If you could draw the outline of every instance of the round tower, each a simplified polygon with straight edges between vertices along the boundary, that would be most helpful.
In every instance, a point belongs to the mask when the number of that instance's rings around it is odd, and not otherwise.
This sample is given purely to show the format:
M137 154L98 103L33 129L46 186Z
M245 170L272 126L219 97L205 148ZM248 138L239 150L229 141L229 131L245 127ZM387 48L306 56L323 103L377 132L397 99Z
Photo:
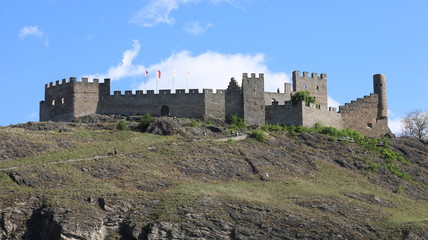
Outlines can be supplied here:
M373 76L374 92L374 93L378 94L378 118L382 119L383 118L387 118L388 114L387 112L388 110L387 104L386 85L386 76L383 74L376 74Z

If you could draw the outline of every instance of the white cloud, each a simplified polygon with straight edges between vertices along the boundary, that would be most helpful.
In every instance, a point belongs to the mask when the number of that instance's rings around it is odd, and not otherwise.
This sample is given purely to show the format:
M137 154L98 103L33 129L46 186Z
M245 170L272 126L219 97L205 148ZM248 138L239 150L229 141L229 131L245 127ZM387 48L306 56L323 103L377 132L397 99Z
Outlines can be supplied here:
M328 105L329 107L333 107L337 108L338 111L340 105L341 105L338 101L329 96L328 97Z
M21 40L28 36L32 36L39 37L39 38L43 37L44 33L36 26L25 26L20 30L19 37Z
M187 22L183 28L186 32L192 35L199 35L205 32L205 31L213 26L211 23L206 24L205 26L201 26L201 24L197 21L195 22Z
M180 4L195 3L204 1L208 1L214 4L226 3L237 8L242 8L240 3L249 3L254 0L152 0L142 8L138 10L136 14L131 18L130 22L142 27L153 27L161 23L171 25L175 23L175 19L170 16L171 12L179 9Z
M390 129L395 135L400 136L402 132L403 127L402 118L396 117L394 118L388 118L388 125Z
M124 52L122 60L118 65L109 68L107 74L94 74L87 77L95 77L99 78L108 77L114 81L129 77L142 77L138 88L145 89L145 71L149 71L149 77L147 83L147 89L156 89L156 72L160 69L162 76L158 83L159 89L169 89L173 88L173 69L176 73L174 80L174 89L196 88L200 89L204 88L221 89L226 89L231 77L235 77L240 84L242 77L242 73L264 73L265 77L265 91L276 91L277 87L283 91L284 82L290 82L289 76L283 72L273 72L267 67L264 54L247 55L243 54L223 54L209 51L196 56L187 51L183 51L174 53L165 60L148 66L139 65L133 63L140 51L141 47L139 41L134 41L133 48Z
M39 117L39 112L34 112L32 113L27 116L27 120L30 121L38 121Z

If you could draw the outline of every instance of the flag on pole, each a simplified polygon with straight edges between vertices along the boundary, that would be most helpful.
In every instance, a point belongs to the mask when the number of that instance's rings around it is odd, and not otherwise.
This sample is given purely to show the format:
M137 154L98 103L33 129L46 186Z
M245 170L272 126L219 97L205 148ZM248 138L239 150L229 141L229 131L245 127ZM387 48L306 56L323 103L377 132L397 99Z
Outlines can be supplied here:
M146 93L147 91L147 86L146 88L147 84L147 79L149 75L149 72L147 71L145 71L145 89L144 89Z
M157 72L157 78L160 79L161 77L161 71L159 69Z
M172 89L174 92L175 88L175 77L177 76L176 71L174 68L172 71Z

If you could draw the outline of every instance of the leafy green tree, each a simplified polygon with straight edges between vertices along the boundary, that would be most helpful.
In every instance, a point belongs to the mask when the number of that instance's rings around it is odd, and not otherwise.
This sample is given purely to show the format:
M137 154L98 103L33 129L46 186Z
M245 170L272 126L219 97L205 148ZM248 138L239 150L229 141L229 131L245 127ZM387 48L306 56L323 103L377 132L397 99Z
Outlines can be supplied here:
M232 129L239 129L246 128L247 126L247 125L243 118L238 117L237 114L232 114L228 119L229 127Z
M145 113L147 114L144 114L141 118L140 122L139 127L142 132L146 131L150 123L154 121L154 117L149 113Z
M300 91L292 95L291 99L292 103L292 104L296 104L300 101L305 101L305 104L309 106L310 103L316 103L316 101L315 97L311 96L309 91L305 90L304 91Z

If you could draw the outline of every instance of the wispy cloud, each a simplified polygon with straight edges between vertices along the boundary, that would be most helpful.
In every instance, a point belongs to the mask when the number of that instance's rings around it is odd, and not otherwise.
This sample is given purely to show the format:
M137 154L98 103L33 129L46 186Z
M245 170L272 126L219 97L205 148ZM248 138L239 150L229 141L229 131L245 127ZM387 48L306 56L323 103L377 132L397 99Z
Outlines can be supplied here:
M205 31L213 26L213 24L209 23L204 26L203 26L197 21L195 22L187 22L183 28L183 30L192 35L199 35L205 32Z
M172 25L175 23L175 19L172 17L170 15L172 11L178 10L180 5L190 3L197 3L205 1L208 1L214 4L226 3L237 8L242 8L242 3L250 3L254 0L152 0L142 8L137 11L135 15L131 18L130 22L142 27L153 27L161 23Z
M44 33L36 26L25 26L20 30L19 37L21 40L27 37L32 36L40 38L43 37Z
M337 108L338 111L340 105L341 105L338 101L334 99L330 96L328 96L328 105L329 107L333 107Z
M290 82L289 76L283 72L274 72L270 70L266 64L266 57L262 54L249 55L241 54L224 54L210 51L194 56L189 51L182 51L171 55L166 59L160 62L147 66L134 64L134 61L138 56L141 49L141 45L139 41L133 41L133 48L125 51L121 61L118 65L110 67L106 74L92 74L87 77L98 77L96 78L109 77L115 81L129 77L142 77L138 84L140 89L145 89L145 71L149 71L149 77L147 83L147 88L155 89L156 83L156 73L159 69L162 73L162 78L159 82L159 89L168 89L172 88L174 79L175 88L202 88L225 89L231 77L236 77L237 81L241 79L242 73L265 73L265 90L270 91L276 91L277 87L283 89L284 82ZM175 69L175 75L172 74Z

